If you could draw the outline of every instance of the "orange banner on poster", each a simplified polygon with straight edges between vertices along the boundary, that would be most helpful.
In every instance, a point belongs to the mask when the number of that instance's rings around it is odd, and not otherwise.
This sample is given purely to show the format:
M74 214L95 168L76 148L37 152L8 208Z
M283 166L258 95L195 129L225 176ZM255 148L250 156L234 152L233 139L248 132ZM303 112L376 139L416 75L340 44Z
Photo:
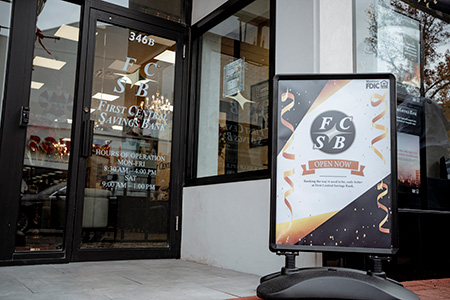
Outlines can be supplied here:
M363 169L364 171L365 166L361 165L358 161L330 159L324 160L314 160L308 161L308 168L305 164L301 165L303 171L302 175L308 175L315 174L315 170L318 169L330 168L335 169L347 169L351 170L351 174L360 176L364 176Z

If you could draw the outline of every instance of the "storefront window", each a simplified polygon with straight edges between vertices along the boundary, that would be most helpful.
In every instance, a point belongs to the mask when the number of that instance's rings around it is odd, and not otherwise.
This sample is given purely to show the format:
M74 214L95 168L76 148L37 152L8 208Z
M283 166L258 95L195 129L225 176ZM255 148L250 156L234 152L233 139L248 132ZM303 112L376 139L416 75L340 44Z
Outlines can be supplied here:
M74 92L79 31L80 6L57 0L39 0L34 55L29 105L30 111L30 118L26 136L26 145L23 163L23 172L21 192L20 211L17 224L16 251L31 251L62 249L66 215L66 192L68 173Z
M8 46L8 42L10 31L10 21L12 2L8 2L0 1L0 112L1 112L3 99L4 87L6 67L7 52ZM1 118L1 113L0 114L0 120Z
M400 0L363 0L356 3L357 72L390 72L396 76L398 96L397 123L398 129L398 167L399 207L440 210L450 210L450 145L449 141L450 133L450 29L448 12L432 9L433 3L420 10Z
M269 0L257 0L205 33L202 37L202 51L200 59L201 70L200 87L200 109L199 118L197 178L220 175L238 173L268 169L269 89Z
M183 0L167 0L163 1L151 0L103 0L108 2L124 7L128 8L151 15L179 23L184 23L182 12L183 8Z

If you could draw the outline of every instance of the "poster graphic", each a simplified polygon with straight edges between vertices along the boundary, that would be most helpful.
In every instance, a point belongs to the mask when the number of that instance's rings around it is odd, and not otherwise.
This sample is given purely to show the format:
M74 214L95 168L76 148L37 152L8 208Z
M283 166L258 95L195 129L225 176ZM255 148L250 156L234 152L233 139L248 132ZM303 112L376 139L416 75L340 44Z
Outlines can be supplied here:
M250 105L250 147L259 147L263 146L268 145L269 116L269 81L264 81L251 86L251 98L252 102Z
M398 132L398 178L400 186L405 186L411 188L413 192L418 193L418 188L420 188L420 136L414 135Z
M377 58L377 69L380 70L391 72L398 78L398 83L408 90L413 91L416 87L416 92L420 85L420 27L419 22L387 8L385 8L381 5L377 5L377 35L378 43L376 48Z
M402 103L397 106L397 127L398 169L398 177L399 193L406 193L419 194L421 185L420 150L420 139L423 128L422 120L423 116L423 104L419 97L407 96Z
M223 71L223 98L235 95L244 89L245 67L245 58L240 58L224 66Z
M396 76L397 92L407 95L420 95L421 76L421 52L420 48L421 34L420 22L402 13L396 11L383 0L372 0L370 1L359 1L356 5L356 42L357 72L361 73L376 72L389 72Z
M394 251L393 234L393 213L395 209L394 196L396 181L394 152L395 146L390 136L395 133L395 108L392 112L392 87L396 85L392 75L375 76L349 75L345 77L328 75L304 76L282 75L277 78L276 93L278 100L276 142L277 140L276 168L272 194L275 198L274 229L272 235L274 249L318 250L318 247L336 251L354 251L360 249L373 252L390 253Z

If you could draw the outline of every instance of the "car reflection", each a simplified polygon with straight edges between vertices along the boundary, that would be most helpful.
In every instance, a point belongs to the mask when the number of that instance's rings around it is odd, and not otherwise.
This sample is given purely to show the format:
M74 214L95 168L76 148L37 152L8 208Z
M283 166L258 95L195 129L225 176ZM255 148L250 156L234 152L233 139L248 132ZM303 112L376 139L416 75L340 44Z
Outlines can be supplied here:
M67 184L66 182L62 182L55 185L51 186L36 194L24 194L21 199L21 205L23 206L27 206L35 204L38 201L55 200L59 199L64 200L66 199L66 194Z
M36 194L26 193L22 195L20 204L21 206L20 211L21 211L17 226L17 235L23 235L31 229L34 233L47 232L63 229L65 218L66 194L67 186L67 182L62 182L49 187Z

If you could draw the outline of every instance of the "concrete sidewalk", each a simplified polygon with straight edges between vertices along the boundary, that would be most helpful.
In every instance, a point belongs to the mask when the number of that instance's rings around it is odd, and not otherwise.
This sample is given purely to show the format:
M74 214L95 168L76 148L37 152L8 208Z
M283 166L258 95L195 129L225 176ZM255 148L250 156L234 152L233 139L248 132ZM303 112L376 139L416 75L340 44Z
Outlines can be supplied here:
M256 289L259 284L259 276L232 271L181 260L138 260L91 262L45 265L0 267L0 299L23 300L35 299L50 300L73 300L86 299L93 300L118 299L137 300L141 299L182 300L213 300L243 298L254 300L259 299L256 295ZM417 294L421 300L431 300L450 299L450 279L429 280L402 282L404 286Z
M66 300L77 299L103 300L108 299L172 299L228 299L251 296L255 296L260 277L219 268L207 266L181 260L165 260L139 260L73 263L64 264L26 266L0 267L0 299L32 299L53 300L62 299Z

